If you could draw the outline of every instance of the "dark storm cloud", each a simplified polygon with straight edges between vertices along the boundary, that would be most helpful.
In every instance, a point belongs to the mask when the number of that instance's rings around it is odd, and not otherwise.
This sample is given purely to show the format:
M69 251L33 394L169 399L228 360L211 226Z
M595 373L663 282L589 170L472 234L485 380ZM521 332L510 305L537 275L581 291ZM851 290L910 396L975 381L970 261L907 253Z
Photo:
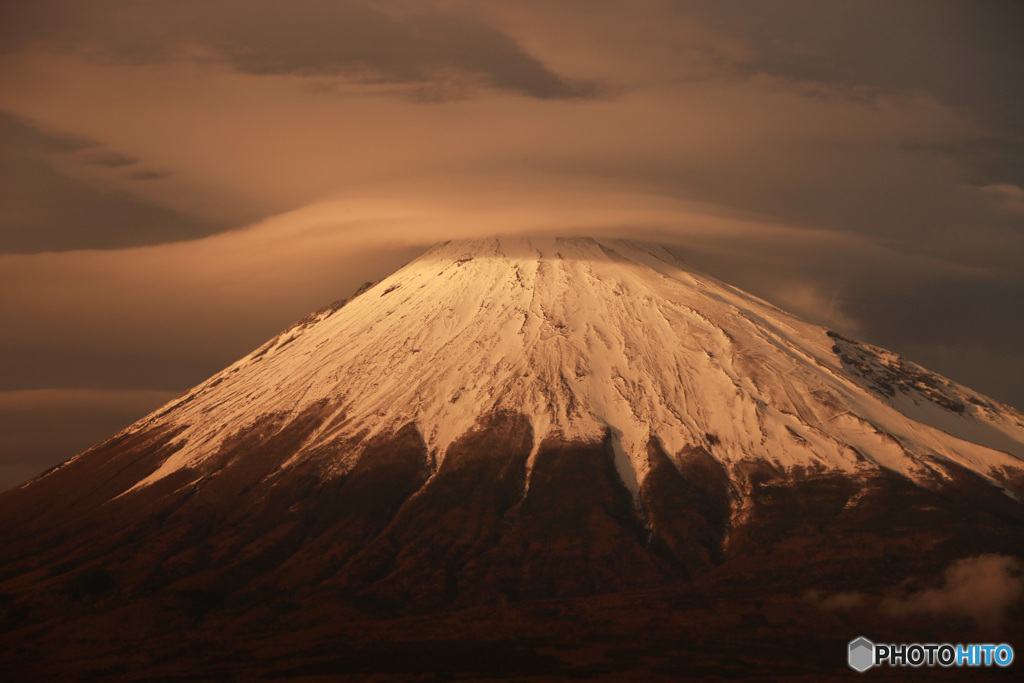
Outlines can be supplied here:
M88 152L91 142L48 135L0 111L0 218L0 253L26 253L91 248L113 248L192 239L224 230L228 227L179 214L128 195L96 187L60 172L51 162L52 158L84 150L87 163L115 170L133 163L128 157L114 153Z
M172 3L154 0L128 3L112 0L45 0L5 5L0 44L10 51L32 44L85 49L102 58L141 63L176 59L191 47L209 51L242 72L254 74L343 75L367 82L427 84L468 77L489 86L542 99L594 97L599 91L595 84L563 79L525 51L516 40L467 10L446 10L427 3L381 3L317 0L294 2L282 0L179 0Z

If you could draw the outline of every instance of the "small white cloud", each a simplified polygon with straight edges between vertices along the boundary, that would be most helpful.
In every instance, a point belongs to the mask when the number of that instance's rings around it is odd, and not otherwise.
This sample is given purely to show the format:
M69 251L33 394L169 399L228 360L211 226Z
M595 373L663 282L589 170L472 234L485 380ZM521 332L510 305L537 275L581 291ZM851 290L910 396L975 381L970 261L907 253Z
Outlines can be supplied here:
M1017 558L995 554L985 554L955 561L947 567L942 576L942 586L903 593L891 592L881 595L858 592L824 593L816 589L806 591L803 599L825 611L846 611L868 606L873 606L889 617L907 617L923 615L938 617L951 616L971 619L981 628L997 628L1002 625L1008 610L1024 598L1024 565Z
M1008 608L1024 597L1024 580L1022 563L1015 558L992 554L986 554L957 561L946 569L943 586L888 598L881 603L883 611L894 616L921 614L934 615L956 615L971 618L980 625L995 626L1002 622Z
M774 288L771 294L772 302L813 322L851 334L858 334L862 328L861 322L844 312L844 302L837 293L823 293L815 284L805 283L782 283Z

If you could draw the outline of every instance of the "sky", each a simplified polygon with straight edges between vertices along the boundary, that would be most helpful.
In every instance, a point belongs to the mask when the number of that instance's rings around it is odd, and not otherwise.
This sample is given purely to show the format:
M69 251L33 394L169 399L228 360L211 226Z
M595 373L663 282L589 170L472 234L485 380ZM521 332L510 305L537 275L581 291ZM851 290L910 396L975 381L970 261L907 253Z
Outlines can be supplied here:
M1024 409L1024 15L1021 2L962 0L392 0L0 0L0 490L17 484L109 436L249 352L296 319L394 271L438 240L506 233L599 234L671 244L691 265L817 323L893 351L999 400Z

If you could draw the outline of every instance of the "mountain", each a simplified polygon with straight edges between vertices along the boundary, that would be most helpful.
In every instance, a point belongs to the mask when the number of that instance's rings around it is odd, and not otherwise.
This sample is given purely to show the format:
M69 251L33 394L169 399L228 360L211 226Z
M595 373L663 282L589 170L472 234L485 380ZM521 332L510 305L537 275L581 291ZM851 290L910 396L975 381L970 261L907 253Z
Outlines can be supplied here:
M465 677L618 675L625 671L672 672L676 633L717 673L736 657L748 662L729 675L759 677L796 665L769 645L797 634L839 644L837 657L810 658L791 671L820 678L843 670L851 617L808 604L807 589L883 602L885 591L910 580L935 581L950 564L970 557L1024 557L1024 415L893 354L817 326L691 269L665 248L616 240L504 238L441 244L378 284L308 316L230 367L108 440L0 497L0 605L7 670L46 677L224 675L392 674L404 681L429 673ZM664 648L616 655L615 643L639 641L660 632ZM428 645L433 637L458 654L441 662ZM700 632L727 633L741 645L694 637Z

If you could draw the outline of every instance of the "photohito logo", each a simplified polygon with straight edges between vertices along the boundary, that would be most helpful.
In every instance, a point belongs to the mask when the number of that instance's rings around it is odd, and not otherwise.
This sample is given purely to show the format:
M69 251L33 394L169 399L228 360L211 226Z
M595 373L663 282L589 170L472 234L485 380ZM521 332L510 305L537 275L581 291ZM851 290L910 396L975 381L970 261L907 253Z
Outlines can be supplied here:
M848 665L859 672L863 672L874 666L940 666L944 667L959 666L991 666L1006 667L1013 663L1014 651L1010 645L1004 644L903 644L877 644L863 637L858 637L848 644Z

